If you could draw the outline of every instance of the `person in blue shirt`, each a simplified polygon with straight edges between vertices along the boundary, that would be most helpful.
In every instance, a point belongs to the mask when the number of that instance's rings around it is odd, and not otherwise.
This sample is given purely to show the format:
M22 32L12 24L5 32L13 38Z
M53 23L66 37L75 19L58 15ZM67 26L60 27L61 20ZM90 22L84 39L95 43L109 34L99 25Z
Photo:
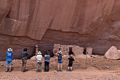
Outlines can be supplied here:
M12 70L12 64L13 56L13 52L12 48L8 48L7 52L6 53L6 72L9 72L7 71L11 72Z
M62 53L61 48L59 48L58 55L58 71L62 71Z
M49 67L50 59L50 51L46 51L46 53L44 57L44 71L47 72L49 71Z

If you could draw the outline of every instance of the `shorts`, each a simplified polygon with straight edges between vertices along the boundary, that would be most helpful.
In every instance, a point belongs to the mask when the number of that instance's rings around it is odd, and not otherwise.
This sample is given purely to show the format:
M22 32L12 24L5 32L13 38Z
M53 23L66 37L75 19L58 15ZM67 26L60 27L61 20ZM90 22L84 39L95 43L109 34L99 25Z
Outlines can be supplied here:
M72 67L73 63L74 62L69 62L68 67Z
M12 63L12 61L6 61L7 66L8 65L11 65Z
M61 64L62 64L62 60L58 60L58 63Z

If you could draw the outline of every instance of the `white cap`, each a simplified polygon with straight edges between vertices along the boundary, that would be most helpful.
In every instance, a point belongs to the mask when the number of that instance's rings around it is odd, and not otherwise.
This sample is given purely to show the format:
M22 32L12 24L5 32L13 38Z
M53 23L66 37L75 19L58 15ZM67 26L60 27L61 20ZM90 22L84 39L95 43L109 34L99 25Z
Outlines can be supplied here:
M42 54L40 50L38 53L38 55L41 55Z
M59 53L62 54L62 51L60 49Z
M13 51L12 48L8 48L8 51Z

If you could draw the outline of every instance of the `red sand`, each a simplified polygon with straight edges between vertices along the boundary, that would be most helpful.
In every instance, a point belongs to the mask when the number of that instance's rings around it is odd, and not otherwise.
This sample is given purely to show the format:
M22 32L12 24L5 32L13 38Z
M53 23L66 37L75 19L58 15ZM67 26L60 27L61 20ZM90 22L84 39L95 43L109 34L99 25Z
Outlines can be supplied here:
M74 71L70 72L66 71L66 67L67 63L66 61L68 60L64 59L63 68L64 70L62 72L58 72L55 70L57 66L58 65L54 65L56 64L55 59L51 59L50 72L42 72L36 73L35 70L35 66L34 61L29 60L28 63L27 67L29 71L25 72L24 73L20 71L21 63L21 61L19 60L15 60L13 61L14 69L11 73L9 71L8 73L4 72L4 68L2 65L0 68L0 80L120 80L120 76L119 78L120 72L120 61L118 60L109 60L105 59L102 57L96 57L98 58L94 58L88 59L87 64L87 69L85 63L85 59L77 58L76 59L74 66ZM5 63L3 62L5 61L1 62L1 64Z

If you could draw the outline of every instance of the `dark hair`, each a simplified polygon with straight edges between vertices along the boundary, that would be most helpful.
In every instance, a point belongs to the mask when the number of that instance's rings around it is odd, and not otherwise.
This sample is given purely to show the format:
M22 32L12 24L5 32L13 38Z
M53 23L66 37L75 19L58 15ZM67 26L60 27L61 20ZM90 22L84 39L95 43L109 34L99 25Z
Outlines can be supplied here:
M24 48L23 51L27 51L27 48Z
M58 49L61 50L61 48Z
M73 50L72 52L72 47L69 47L69 55L74 55Z
M83 54L86 55L86 48L84 48Z
M46 54L49 55L50 51L48 50L46 50Z

